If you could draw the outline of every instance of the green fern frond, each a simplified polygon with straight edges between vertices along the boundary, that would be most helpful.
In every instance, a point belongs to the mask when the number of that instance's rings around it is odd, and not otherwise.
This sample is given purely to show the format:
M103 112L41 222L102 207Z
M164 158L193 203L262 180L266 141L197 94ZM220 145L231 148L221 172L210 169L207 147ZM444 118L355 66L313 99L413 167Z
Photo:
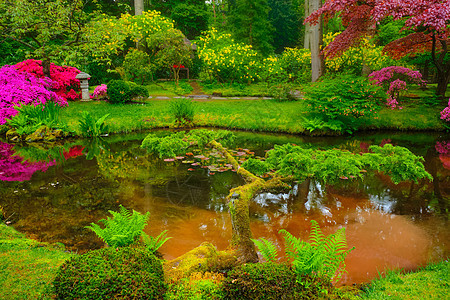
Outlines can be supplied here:
M147 224L149 216L149 212L142 214L134 210L131 212L122 206L120 206L119 212L109 211L112 216L98 222L103 223L104 227L103 229L97 224L91 222L91 226L86 226L86 228L90 229L107 244L112 247L121 247L130 245L138 240L142 233L144 228Z
M312 220L311 221L311 230L309 238L309 240L312 246L317 248L318 247L324 242L325 238L325 237L322 232L319 225L316 221Z
M277 248L274 243L270 241L263 238L260 239L262 240L251 239L255 244L260 252L263 258L268 262L276 262L278 253Z
M173 237L167 237L167 234L168 230L163 230L156 238L143 233L142 235L144 244L146 245L147 249L151 252L155 252L166 242Z

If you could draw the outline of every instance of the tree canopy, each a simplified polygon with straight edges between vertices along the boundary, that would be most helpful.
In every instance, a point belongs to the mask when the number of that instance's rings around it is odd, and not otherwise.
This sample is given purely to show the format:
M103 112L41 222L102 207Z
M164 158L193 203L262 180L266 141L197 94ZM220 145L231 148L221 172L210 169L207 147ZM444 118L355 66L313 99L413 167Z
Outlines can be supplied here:
M438 85L437 94L444 96L450 77L450 61L445 61L448 51L450 28L450 2L445 0L406 0L402 1L390 0L327 0L321 8L310 15L305 21L313 24L317 23L321 15L327 20L339 14L346 29L331 43L324 50L326 57L338 56L351 47L359 44L364 37L373 34L377 24L381 21L389 17L395 20L405 20L404 30L413 30L411 34L392 41L385 46L385 51L395 58L400 58L405 56L427 51L432 53L433 62L437 70L438 78Z

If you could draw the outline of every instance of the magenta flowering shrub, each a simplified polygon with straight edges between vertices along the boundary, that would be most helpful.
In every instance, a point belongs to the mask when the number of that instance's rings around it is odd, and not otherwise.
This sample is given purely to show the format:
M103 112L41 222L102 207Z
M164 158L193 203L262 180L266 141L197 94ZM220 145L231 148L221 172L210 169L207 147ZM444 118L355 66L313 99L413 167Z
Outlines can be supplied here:
M448 106L442 110L440 114L441 114L441 119L447 122L450 122L450 97L449 99Z
M44 104L48 101L53 101L57 103L61 106L67 105L67 101L63 98L59 96L54 92L49 90L52 84L51 80L47 78L38 78L28 73L18 71L14 66L5 65L0 70L0 125L6 124L6 119L13 118L17 113L15 106L34 104L35 105Z
M422 74L418 71L414 71L410 69L405 67L395 66L391 66L382 69L378 71L372 72L369 76L369 78L375 85L382 86L388 96L386 103L386 105L392 109L398 108L401 109L403 108L399 106L399 100L401 93L407 91L407 84L415 83L421 86L425 86L426 82L422 78Z
M96 99L105 99L107 96L107 86L106 84L102 84L98 86L97 86L94 91L93 94L93 98Z
M436 142L435 148L436 150L439 154L450 155L450 141L444 141L442 142Z
M13 149L13 145L7 144L9 143L0 142L0 181L26 181L30 180L33 174L37 171L46 172L49 166L55 165L55 162L29 162L25 160L21 157L15 155L15 151Z
M51 88L55 91L57 95L69 101L73 101L77 100L81 98L81 93L80 84L79 80L75 78L81 71L76 68L68 66L58 66L51 62L50 69L50 74L52 82ZM44 78L43 70L42 65L42 61L38 60L29 59L14 65L17 70L29 73L39 78Z

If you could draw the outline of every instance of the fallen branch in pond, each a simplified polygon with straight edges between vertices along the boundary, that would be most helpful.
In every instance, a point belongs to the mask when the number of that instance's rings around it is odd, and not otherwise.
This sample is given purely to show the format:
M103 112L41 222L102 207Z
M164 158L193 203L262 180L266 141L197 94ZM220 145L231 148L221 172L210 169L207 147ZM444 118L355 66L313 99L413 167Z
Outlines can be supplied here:
M338 149L324 150L306 149L299 146L288 144L276 146L266 154L266 158L256 163L254 158L249 159L241 165L233 156L218 140L226 141L233 140L233 135L227 131L193 130L188 133L177 133L167 137L159 138L151 134L143 141L142 146L150 151L158 154L162 157L169 152L172 157L183 153L190 147L196 147L200 149L213 148L222 154L229 163L245 181L244 185L231 189L229 195L227 196L232 223L232 234L231 247L239 262L256 262L258 259L250 228L249 203L258 192L268 190L291 189L287 182L295 180L302 181L308 178L314 178L325 183L330 183L344 179L362 178L367 171L378 171L390 176L394 183L408 180L417 181L424 178L432 180L431 176L425 169L422 163L423 159L411 153L408 149L387 144L383 147L371 146L370 153L358 154ZM268 181L256 176L262 170L271 170L273 177ZM171 144L175 148L168 148Z

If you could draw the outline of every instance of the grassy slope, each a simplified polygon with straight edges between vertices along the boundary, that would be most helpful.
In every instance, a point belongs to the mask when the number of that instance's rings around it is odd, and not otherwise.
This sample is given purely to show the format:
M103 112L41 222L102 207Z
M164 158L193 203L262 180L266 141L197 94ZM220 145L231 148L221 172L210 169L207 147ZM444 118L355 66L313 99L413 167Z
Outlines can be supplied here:
M53 279L59 266L71 255L63 251L63 248L41 243L25 238L23 234L19 233L10 227L0 224L0 284L1 288L0 295L0 299L39 299L44 292L46 287Z
M303 118L309 116L305 112L305 106L302 101L290 102L277 102L273 100L209 100L195 101L196 111L194 121L197 126L213 126L234 129L243 129L248 130L304 134ZM129 132L161 127L168 127L173 121L169 111L169 100L150 100L143 103L119 105L111 105L103 101L85 102L73 102L61 112L62 121L67 123L70 129L77 131L78 122L82 111L90 111L97 119L107 113L111 114L106 122L109 126L111 132ZM377 119L367 119L362 129L425 130L442 130L443 126L439 117L440 107L428 107L415 105L399 110L392 110L384 108L379 112Z
M448 261L432 264L417 272L405 274L402 274L398 272L390 272L384 277L372 281L366 290L361 296L364 299L391 299L395 300L412 299L422 300L423 299L448 299L450 292L450 265Z
M39 299L44 295L49 283L53 280L57 269L65 259L69 258L70 254L65 252L60 248L28 239L10 227L0 224L0 287L0 299ZM361 293L354 299L446 299L449 293L450 266L448 262L441 262L414 273L402 274L395 272L389 272L385 278L376 279ZM348 295L344 298L354 298L342 290L342 294Z

